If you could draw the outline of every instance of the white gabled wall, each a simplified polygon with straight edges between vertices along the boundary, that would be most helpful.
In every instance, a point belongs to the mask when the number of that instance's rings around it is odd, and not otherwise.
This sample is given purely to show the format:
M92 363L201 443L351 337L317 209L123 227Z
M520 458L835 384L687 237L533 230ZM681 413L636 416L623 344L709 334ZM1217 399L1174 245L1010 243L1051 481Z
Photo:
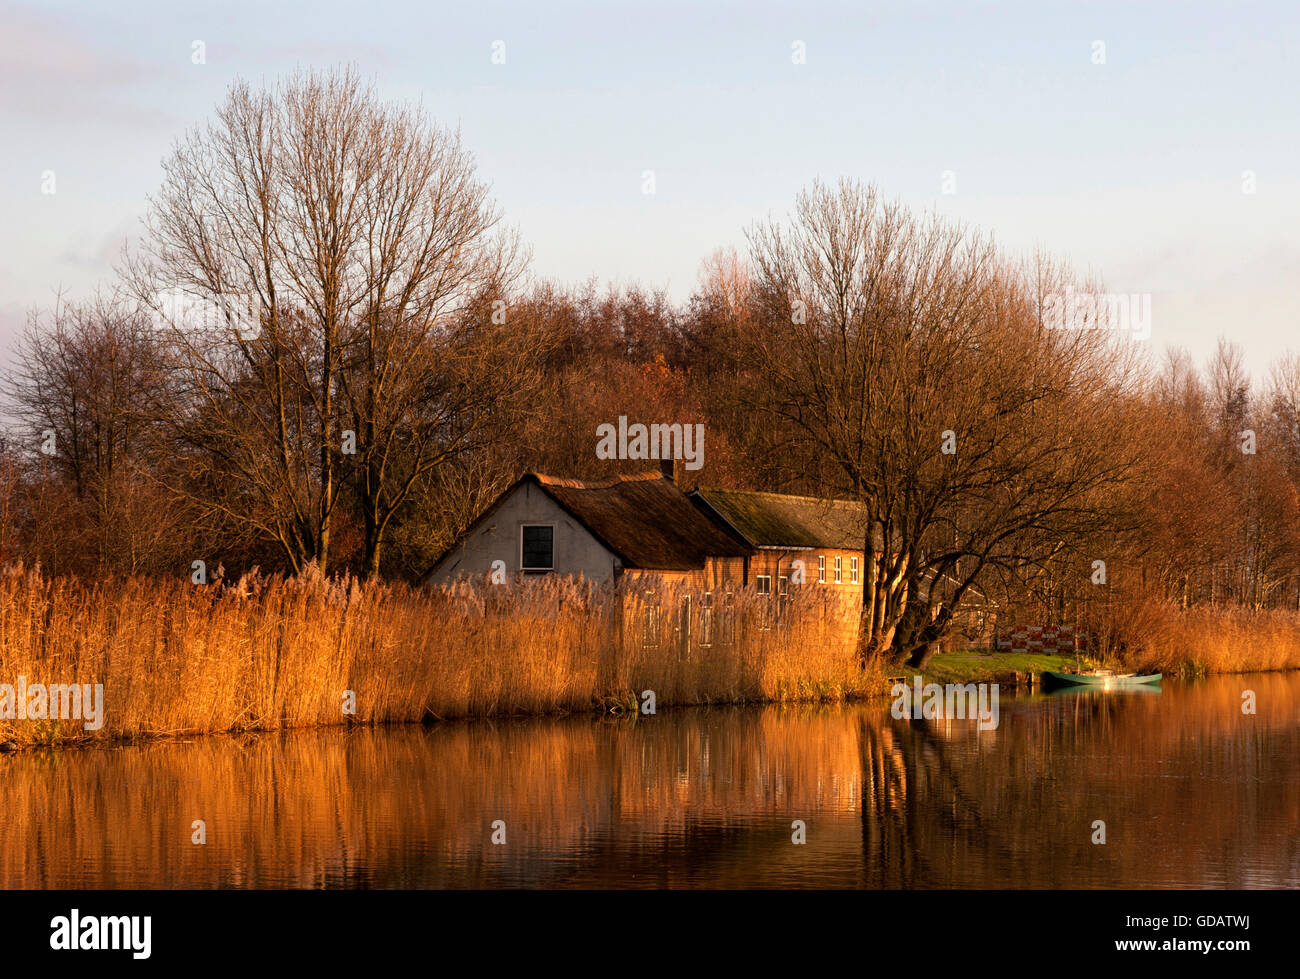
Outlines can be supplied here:
M554 526L554 569L557 574L581 575L591 580L606 581L613 577L617 561L617 557L534 483L526 482L515 487L496 507L477 522L463 541L440 560L425 581L431 584L442 584L467 575L484 575L491 571L494 560L504 561L507 576L512 577L520 570L521 527L526 524L550 524Z

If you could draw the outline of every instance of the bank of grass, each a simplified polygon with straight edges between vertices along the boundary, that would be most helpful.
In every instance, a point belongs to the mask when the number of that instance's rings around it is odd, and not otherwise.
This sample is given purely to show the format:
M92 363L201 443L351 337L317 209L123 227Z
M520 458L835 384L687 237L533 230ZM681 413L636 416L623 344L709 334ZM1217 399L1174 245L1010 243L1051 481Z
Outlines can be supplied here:
M303 578L291 580L249 577L228 585L195 586L187 581L50 579L30 570L10 569L0 578L0 684L104 684L103 728L87 732L82 721L0 717L0 747L328 725L418 722L442 718L638 709L649 690L657 706L845 699L882 693L882 678L858 669L841 609L810 591L788 605L774 628L766 599L738 594L729 608L702 614L698 595L692 597L689 629L681 611L686 592L669 588L624 594L557 576L502 585L467 584L441 589Z
M0 748L344 724L406 723L458 717L638 710L650 691L658 709L678 705L850 700L887 694L886 676L910 672L900 666L862 672L854 657L852 612L812 588L785 604L780 623L772 623L769 599L746 592L704 614L699 595L691 595L689 628L682 614L687 591L669 588L619 593L557 576L503 585L465 584L443 589L338 581L247 577L232 584L194 586L186 580L116 579L90 582L10 568L0 574L0 684L104 684L104 726L89 732L81 720L7 717L0 687ZM1160 605L1139 610L1130 605L1126 616L1095 626L1100 655L1085 664L1178 676L1300 668L1300 614L1213 608L1182 612ZM993 682L1010 671L1073 670L1075 658L1034 654L941 653L922 672L928 682Z
M1059 672L1075 672L1077 666L1087 669L1094 663L1083 657L1077 665L1075 657L1041 653L992 652L980 650L937 653L920 673L926 682L944 683L987 683L1000 682L1013 672L1021 675L1032 674L1036 678L1046 671Z

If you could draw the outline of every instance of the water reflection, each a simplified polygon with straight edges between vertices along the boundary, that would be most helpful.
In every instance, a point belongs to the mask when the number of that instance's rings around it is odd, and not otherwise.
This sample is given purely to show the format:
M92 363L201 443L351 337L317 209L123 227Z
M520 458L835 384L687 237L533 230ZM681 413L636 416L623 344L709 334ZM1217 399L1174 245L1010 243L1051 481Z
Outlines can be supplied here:
M899 721L884 706L673 710L638 721L605 722L582 718L453 723L435 727L310 733L0 756L0 885L7 887L1161 887L1300 887L1300 676L1262 675L1166 687L1158 697L1117 691L1003 700L999 729L980 733L973 721ZM807 845L791 844L794 819L807 822ZM1244 688L1256 691L1258 714L1241 713ZM488 842L494 820L505 821L506 845ZM1093 820L1105 820L1107 845L1092 845ZM207 844L192 843L195 819L206 823Z

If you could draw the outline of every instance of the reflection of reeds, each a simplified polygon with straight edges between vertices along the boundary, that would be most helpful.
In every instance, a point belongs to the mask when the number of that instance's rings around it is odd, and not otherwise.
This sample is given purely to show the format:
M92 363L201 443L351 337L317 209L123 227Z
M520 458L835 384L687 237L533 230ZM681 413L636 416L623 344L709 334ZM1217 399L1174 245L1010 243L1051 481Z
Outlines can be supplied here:
M0 580L0 683L103 683L106 715L102 730L86 732L81 722L0 721L0 742L47 743L86 738L124 738L188 732L263 729L342 723L412 722L430 718L590 710L602 704L632 706L650 689L658 705L838 698L876 690L876 681L857 670L843 610L808 596L786 602L779 623L771 623L772 600L744 592L728 599L725 637L714 630L711 645L701 645L701 595L692 596L689 626L682 611L688 591L665 586L631 600L623 593L560 577L498 586L478 583L433 589L311 580L243 580L236 585L199 587L183 581L115 580L93 583L17 571ZM644 626L647 602L658 606L658 627L648 643ZM345 690L355 693L355 715L344 713Z
M245 735L72 752L28 752L0 758L5 787L5 817L0 822L0 887L425 887L517 885L603 865L621 840L646 839L646 867L660 866L662 841L741 829L752 819L770 820L775 828L758 849L788 840L791 815L854 811L858 784L856 731L823 708L804 706L754 710L712 709L650 720L603 723L586 718L456 722L437 727ZM507 822L508 847L491 846L489 829L496 818ZM193 820L204 820L208 842L192 843ZM701 860L725 858L702 844Z
M1139 600L1120 602L1096 612L1089 626L1098 638L1101 653L1135 670L1181 676L1199 676L1222 673L1261 672L1300 668L1300 613L1281 610L1256 611L1232 606L1196 607L1183 611L1165 600Z

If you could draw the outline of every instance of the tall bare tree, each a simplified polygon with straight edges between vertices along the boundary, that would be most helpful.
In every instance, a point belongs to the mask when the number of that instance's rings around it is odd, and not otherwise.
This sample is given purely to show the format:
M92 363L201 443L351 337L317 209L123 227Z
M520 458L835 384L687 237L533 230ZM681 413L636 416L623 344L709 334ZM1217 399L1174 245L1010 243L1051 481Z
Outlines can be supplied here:
M922 665L970 589L993 567L1021 570L1039 566L1119 515L1115 492L1137 470L1141 451L1114 408L1139 377L1101 330L1046 330L1040 316L1044 293L1055 286L1039 280L1040 268L1016 268L1000 257L990 240L936 218L923 219L881 199L873 188L846 181L833 188L816 183L798 199L792 223L759 225L750 232L756 312L744 337L744 354L754 368L753 403L777 421L796 451L829 464L833 489L865 503L863 608L859 642L863 659L886 655Z
M213 121L184 137L164 164L164 185L151 203L143 246L125 268L134 290L164 326L169 340L172 399L164 411L173 443L190 465L182 489L208 510L243 524L278 546L291 568L331 565L331 527L349 475L365 521L365 570L377 573L385 532L415 485L467 440L450 434L448 416L471 426L483 415L443 401L449 391L464 394L465 386L439 380L463 370L468 334L459 327L472 303L487 294L503 304L526 259L513 234L497 230L500 218L457 135L434 124L419 107L386 103L351 70L300 73L267 90L236 82ZM503 344L502 330L490 339L500 370L529 365L526 344Z

